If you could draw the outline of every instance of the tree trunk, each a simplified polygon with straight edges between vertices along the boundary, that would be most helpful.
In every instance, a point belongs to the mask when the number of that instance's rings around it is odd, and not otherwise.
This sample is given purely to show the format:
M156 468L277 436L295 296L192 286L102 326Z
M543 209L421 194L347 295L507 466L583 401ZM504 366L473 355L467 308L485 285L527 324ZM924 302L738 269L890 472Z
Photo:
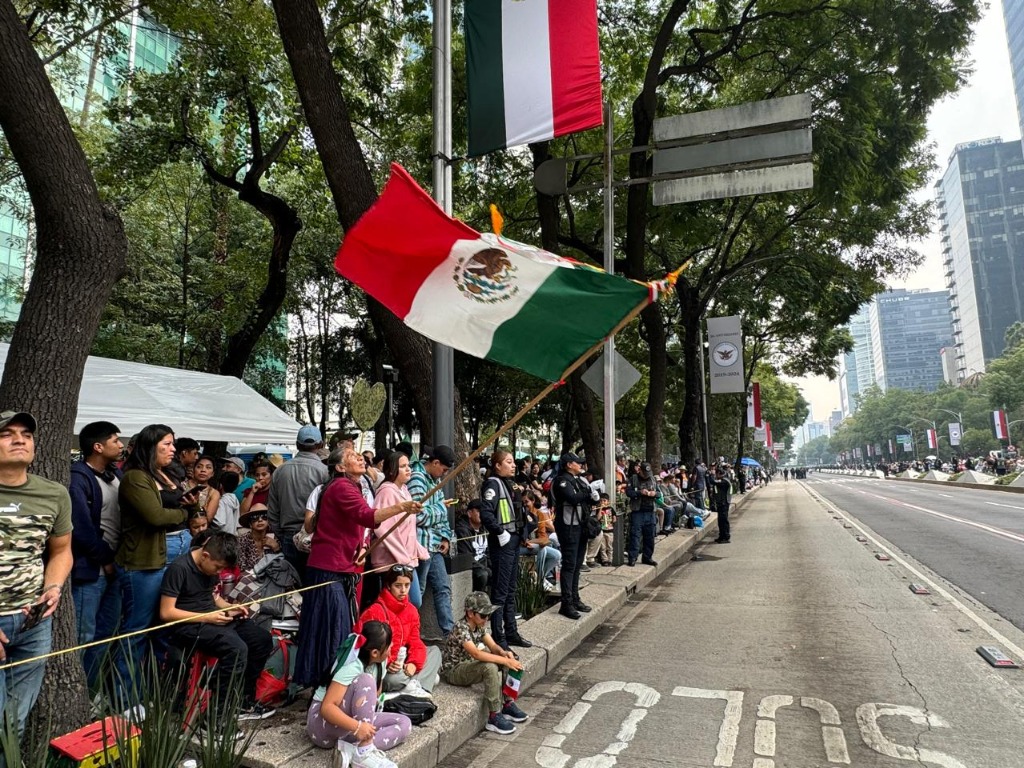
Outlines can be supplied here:
M352 127L347 105L332 64L320 11L315 0L274 0L273 4L283 44L309 127L330 188L340 224L347 231L377 199L377 192L360 143ZM371 297L367 297L368 313L379 336L383 338L404 381L412 394L424 442L432 442L432 354L429 342L406 326L393 314ZM455 389L455 436L453 448L457 455L466 455L468 447L463 426L459 392ZM471 486L479 486L477 474L473 472Z
M250 205L263 215L273 228L273 243L267 267L267 283L240 329L228 338L220 373L241 378L258 342L280 311L287 293L287 275L292 245L302 226L296 210L282 199L261 189L257 182L251 183L247 179L238 195L240 200Z
M0 125L24 179L33 207L37 235L34 271L12 338L0 388L0 400L6 407L32 411L39 422L34 472L65 485L69 478L68 450L71 444L84 365L114 283L125 270L128 246L120 217L101 202L83 152L11 0L0 0ZM83 668L76 654L68 654L49 662L43 689L55 696L44 714L54 733L65 733L87 722L89 711ZM55 623L54 648L66 647L73 636L74 612L62 607ZM36 707L34 718L44 709Z
M215 227L212 260L214 264L221 265L226 263L228 256L228 240L230 232L229 197L225 190L211 183L215 208ZM204 370L208 372L219 372L224 356L224 346L223 331L219 326L210 331L207 347L207 358ZM219 294L210 303L210 311L217 315L224 311L225 303L223 295Z
M573 411L587 462L587 468L594 471L596 477L603 477L603 444L602 433L598 427L596 401L595 396L581 378L584 372L582 367L571 374L568 382L572 396Z
M681 318L685 393L683 410L679 422L679 441L681 462L692 467L695 461L703 452L703 443L700 432L701 418L701 397L702 389L700 356L703 352L700 343L700 324L701 312L699 306L695 304L691 295L694 291L681 280L676 287L683 310Z
M641 316L649 351L649 370L648 393L644 411L645 419L646 459L654 466L660 466L663 460L663 431L665 402L667 390L667 335L662 315L659 307L656 303L646 307Z

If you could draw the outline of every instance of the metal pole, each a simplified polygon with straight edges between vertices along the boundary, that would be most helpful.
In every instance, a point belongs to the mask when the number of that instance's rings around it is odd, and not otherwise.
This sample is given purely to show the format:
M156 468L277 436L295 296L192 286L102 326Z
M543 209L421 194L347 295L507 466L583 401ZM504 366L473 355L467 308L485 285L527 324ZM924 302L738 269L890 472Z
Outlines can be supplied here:
M451 0L433 0L433 187L434 199L448 214L452 214L452 180L450 162L452 151L451 122ZM432 437L434 445L454 446L454 353L450 347L435 343L432 346Z
M703 432L704 462L711 462L710 437L708 419L706 379L704 355L704 345L703 320L701 320L699 330L700 362L701 392L701 399L703 422L702 426Z
M615 349L614 337L610 336L605 344L604 355L603 399L604 413L604 478L606 491L613 504L617 501L616 486L616 426L614 373ZM614 159L613 154L614 136L612 108L609 101L605 101L603 110L605 134L604 139L604 252L603 267L608 274L614 274ZM622 565L624 547L622 521L620 517L616 524L613 540L613 565Z

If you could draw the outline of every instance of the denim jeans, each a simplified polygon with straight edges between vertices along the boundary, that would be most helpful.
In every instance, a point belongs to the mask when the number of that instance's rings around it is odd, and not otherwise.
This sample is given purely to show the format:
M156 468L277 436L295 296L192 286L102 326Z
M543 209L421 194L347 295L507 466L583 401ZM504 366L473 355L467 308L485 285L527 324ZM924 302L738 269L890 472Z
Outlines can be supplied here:
M122 605L121 635L150 627L155 619L160 596L160 588L166 568L147 570L127 570L117 565L117 577L121 593ZM145 651L149 645L148 635L139 635L120 642L115 656L116 684L122 694L134 688L136 682L142 678L146 669ZM134 695L127 704L136 703Z
M40 692L45 669L45 661L17 667L0 672L0 718L6 709L8 696L12 699L12 704L16 706L18 731L20 735L23 731L27 717ZM52 643L51 618L46 618L33 628L23 632L21 628L25 621L25 617L21 612L0 617L0 629L9 640L4 646L8 663L39 656L50 652ZM2 750L0 750L0 768L5 768L6 764Z
M166 550L167 548L166 564L169 565L181 555L189 551L191 543L191 534L189 530L184 530L166 534Z
M437 622L444 635L448 635L454 626L454 622L451 601L451 590L444 557L440 552L434 552L428 560L421 561L417 568L417 575L419 583L421 603L429 585L433 592L433 599Z
M116 576L101 575L97 582L76 584L71 585L78 623L78 643L84 643L108 638L116 634L121 618L121 589ZM103 662L110 650L109 644L90 648L83 652L83 663L90 688L96 687Z
M634 562L641 551L641 537L642 539L642 560L646 562L653 559L653 555L655 543L655 531L656 525L654 511L649 511L631 512L628 557L629 562Z
M560 564L562 560L562 553L556 546L547 545L542 547L535 544L528 544L520 548L520 554L524 556L533 555L537 556L535 564L536 572L546 579L551 580L554 571Z

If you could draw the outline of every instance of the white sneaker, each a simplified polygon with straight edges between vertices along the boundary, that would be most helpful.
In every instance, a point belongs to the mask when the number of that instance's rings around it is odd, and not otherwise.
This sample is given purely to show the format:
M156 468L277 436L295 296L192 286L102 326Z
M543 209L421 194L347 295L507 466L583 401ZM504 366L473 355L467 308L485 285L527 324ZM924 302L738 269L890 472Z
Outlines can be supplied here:
M430 692L425 690L417 679L413 678L408 681L403 687L400 692L402 694L417 697L422 697L426 698L431 696Z
M548 593L560 593L560 587L548 580L544 580L543 587L544 585L544 590Z
M369 750L361 755L357 753L354 757L352 763L353 768L398 768L397 764L385 757L383 753L375 747L371 747Z
M332 768L349 768L353 759L356 755L356 746L339 738L332 756Z

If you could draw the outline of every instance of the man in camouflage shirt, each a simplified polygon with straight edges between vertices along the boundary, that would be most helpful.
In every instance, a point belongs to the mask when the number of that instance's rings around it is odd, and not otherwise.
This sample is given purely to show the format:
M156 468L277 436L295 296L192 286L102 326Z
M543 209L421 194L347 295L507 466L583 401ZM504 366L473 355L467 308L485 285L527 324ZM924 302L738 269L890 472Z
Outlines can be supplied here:
M36 420L29 413L6 411L0 413L0 672L4 664L45 655L51 651L51 617L59 603L62 589L73 564L71 545L72 518L69 491L59 484L28 473L27 469L35 457ZM16 667L0 675L0 708L16 717L19 734L23 731L26 719L39 694L45 667L43 661ZM7 764L0 751L0 768Z

